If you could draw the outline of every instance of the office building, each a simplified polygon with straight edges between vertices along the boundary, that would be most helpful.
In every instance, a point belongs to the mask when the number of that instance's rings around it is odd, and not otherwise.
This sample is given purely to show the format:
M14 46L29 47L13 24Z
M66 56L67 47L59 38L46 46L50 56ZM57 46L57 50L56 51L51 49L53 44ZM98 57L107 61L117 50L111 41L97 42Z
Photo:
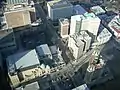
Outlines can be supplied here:
M74 35L75 33L78 34L79 34L81 30L86 30L91 34L95 36L97 36L98 30L100 23L101 20L93 13L86 13L83 15L77 15L71 16L70 32L70 35Z
M86 31L81 31L80 34L82 35L83 39L81 40L83 40L85 44L84 47L85 45L84 50L85 52L90 49L91 43L92 38L88 35Z
M91 13L85 13L82 17L81 30L86 30L90 33L96 36L98 32L99 26L101 21L95 14Z
M52 60L52 55L50 50L47 44L43 44L41 45L36 47L36 50L41 61L42 60L46 60L50 61L51 58Z
M90 8L90 12L91 10L94 14L98 15L103 14L105 14L106 11L101 7L99 6L94 6Z
M8 75L10 79L11 85L11 86L15 87L21 83L29 81L36 78L37 77L41 76L43 73L42 74L42 69L39 68L40 64L39 59L35 50L35 49L32 50L23 52L11 55L6 58L6 61L8 69Z
M84 43L81 39L81 36L76 37L78 36L71 36L69 37L68 46L72 53L74 58L77 59L81 57L83 53L84 49Z
M15 5L17 6L12 6L5 8L7 9L4 14L6 22L8 29L10 27L11 28L15 28L24 26L29 25L36 20L35 7L31 7L27 6L24 7L23 5Z
M71 90L91 90L86 86L88 85L84 84L82 85L81 85Z
M107 27L106 29L103 25L100 25L97 38L98 44L103 44L108 42L112 36L112 34L108 31Z
M17 45L16 47L16 42L14 34L13 29L6 29L4 30L0 30L0 51L2 51L2 52L16 49Z
M110 29L114 34L116 38L120 38L120 20L119 16L120 15L116 16L110 21L112 22L109 22L108 26Z
M28 1L31 1L29 0L6 0L6 3L10 5L13 4L21 4L25 3L28 4Z
M81 15L73 15L75 16L71 16L71 20L70 29L70 35L78 34L81 30L81 24L82 22Z
M83 7L79 5L75 5L73 8L73 11L74 15L82 15L86 13L88 12L83 8Z
M68 37L69 25L69 20L64 18L60 18L62 19L59 19L59 23L60 31L60 35L63 39L64 38Z
M48 1L47 4L48 12L48 16L51 20L55 21L61 18L65 18L70 17L73 13L73 5L69 2L66 0L51 0L53 1Z

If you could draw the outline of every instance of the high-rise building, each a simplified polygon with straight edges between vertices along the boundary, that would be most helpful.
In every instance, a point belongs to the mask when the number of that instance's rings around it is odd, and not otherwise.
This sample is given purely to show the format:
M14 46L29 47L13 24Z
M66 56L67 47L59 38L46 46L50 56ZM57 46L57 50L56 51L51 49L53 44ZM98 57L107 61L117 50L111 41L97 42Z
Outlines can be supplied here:
M101 20L94 14L92 13L86 13L82 15L75 15L71 17L71 22L70 31L70 35L74 35L76 32L77 34L80 33L81 30L86 30L90 33L96 36L98 32L98 30L100 23Z
M81 15L73 15L75 16L71 16L71 20L70 29L70 35L73 35L79 33L81 29L81 24L82 22Z
M84 48L84 43L81 39L81 36L75 37L77 36L71 36L69 37L68 46L71 50L73 54L73 57L76 59L80 58L80 56L82 56Z
M64 38L68 37L69 25L69 20L64 18L63 18L59 19L60 34L63 39Z
M82 18L81 29L82 30L86 30L90 33L96 36L98 32L99 26L101 21L95 14L91 13L86 13L80 18Z
M81 31L80 34L82 35L83 39L81 40L83 40L85 44L84 51L87 52L85 51L89 50L91 43L92 38L88 35L86 31Z
M28 25L35 21L36 20L35 7L29 7L27 6L23 7L22 5L18 5L16 6L10 7L10 9L7 8L7 9L4 14L6 22L8 28L11 27L9 28L14 28Z
M48 2L47 3L48 12L48 16L51 20L55 21L61 18L65 18L70 17L73 13L73 5L69 2L66 0L53 0Z

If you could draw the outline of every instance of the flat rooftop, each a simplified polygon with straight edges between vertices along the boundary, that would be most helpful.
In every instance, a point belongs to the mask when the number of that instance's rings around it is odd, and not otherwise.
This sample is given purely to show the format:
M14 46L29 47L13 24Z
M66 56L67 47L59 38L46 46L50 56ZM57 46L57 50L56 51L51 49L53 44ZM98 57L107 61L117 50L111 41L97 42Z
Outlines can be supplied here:
M16 69L21 69L36 65L39 65L40 63L35 49L29 51L27 51L12 55L7 57L6 61L8 66L9 71L14 71Z
M67 24L68 25L69 24L69 20L66 18L62 18L58 20L60 21L60 23L64 25Z
M96 14L96 15L105 13L106 12L102 7L98 6L94 6L89 9Z
M54 1L49 1L48 4L49 4L51 8L61 8L69 6L73 6L71 3L66 0L52 0Z

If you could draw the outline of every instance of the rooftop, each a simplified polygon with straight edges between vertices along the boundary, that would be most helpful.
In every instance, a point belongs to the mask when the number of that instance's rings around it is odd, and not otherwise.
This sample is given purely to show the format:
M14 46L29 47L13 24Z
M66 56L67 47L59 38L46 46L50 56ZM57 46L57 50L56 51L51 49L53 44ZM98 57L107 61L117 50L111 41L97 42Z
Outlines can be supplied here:
M89 89L86 84L84 84L82 85L77 87L71 90L89 90Z
M98 6L94 6L89 9L96 14L96 15L105 13L105 10L101 8L103 7Z
M62 18L58 20L60 21L61 24L62 22L63 26L65 24L69 24L69 20L66 18Z
M73 9L74 9L75 14L85 14L87 12L83 7L79 5L75 5Z
M73 19L74 19L78 21L83 20L91 19L95 19L100 20L94 13L86 13L82 15L75 15L70 18Z
M82 35L77 36L77 35L73 36L72 37L75 42L76 42L76 46L79 47L80 47L82 43L83 46L84 42L82 41L83 37Z
M40 88L38 84L38 82L34 82L29 84L28 84L23 88L24 87L19 87L14 90L39 90Z
M36 47L37 52L41 55L40 56L48 55L52 53L51 52L47 44L43 44L41 45Z
M27 51L20 53L12 55L7 57L6 61L8 66L8 68L10 72L13 71L14 73L14 70L19 69L21 69L36 65L39 65L40 63L36 52L34 48L33 50Z
M29 5L28 7L28 5L20 4L18 5L10 5L6 6L5 11L5 13L8 13L14 11L14 12L16 11L19 12L17 11L22 11L26 10L35 9L34 5L33 7Z
M49 1L48 3L51 7L52 8L61 8L62 6L62 8L67 6L71 6L73 5L66 0L51 0L53 1Z
M111 30L116 31L118 33L120 33L120 20L119 15L115 17L114 17L108 25L109 26Z

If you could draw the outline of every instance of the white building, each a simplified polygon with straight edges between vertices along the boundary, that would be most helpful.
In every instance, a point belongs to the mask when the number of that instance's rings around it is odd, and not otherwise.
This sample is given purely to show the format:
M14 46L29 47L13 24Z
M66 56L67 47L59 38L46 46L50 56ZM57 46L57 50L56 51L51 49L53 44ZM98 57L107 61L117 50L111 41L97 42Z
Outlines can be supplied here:
M64 38L68 37L69 25L69 20L64 18L60 18L62 19L59 19L59 23L60 31L60 35L63 39Z
M48 14L48 18L49 16L51 20L55 21L61 18L63 18L70 17L73 13L73 5L69 2L66 0L54 0L47 2Z
M81 24L82 22L81 15L73 15L75 16L71 16L71 20L70 29L70 35L73 35L79 33L81 29Z
M71 50L75 59L81 58L80 57L83 53L84 46L84 42L81 40L81 36L77 37L75 36L71 36L69 37L68 46L70 49L73 49Z
M98 32L99 27L101 20L93 13L85 13L82 17L81 30L86 30L92 34L96 36Z
M112 34L107 30L108 29L103 26L100 26L102 30L101 31L98 35L97 38L98 44L103 44L109 41L112 36Z
M98 6L94 6L90 8L91 11L97 15L102 14L104 14L106 12L102 7Z
M71 90L91 90L86 86L88 85L84 84L82 85L81 85Z
M115 16L108 25L108 26L114 33L114 35L118 38L120 38L120 20L119 15L117 16Z
M98 32L98 30L100 23L101 20L93 13L86 13L83 15L75 15L71 17L71 22L70 31L70 35L75 35L73 34L78 33L82 30L86 30L90 33L96 36Z
M86 31L82 31L79 33L83 36L83 40L85 44L84 51L87 52L85 51L89 50L91 43L92 38L88 35Z

